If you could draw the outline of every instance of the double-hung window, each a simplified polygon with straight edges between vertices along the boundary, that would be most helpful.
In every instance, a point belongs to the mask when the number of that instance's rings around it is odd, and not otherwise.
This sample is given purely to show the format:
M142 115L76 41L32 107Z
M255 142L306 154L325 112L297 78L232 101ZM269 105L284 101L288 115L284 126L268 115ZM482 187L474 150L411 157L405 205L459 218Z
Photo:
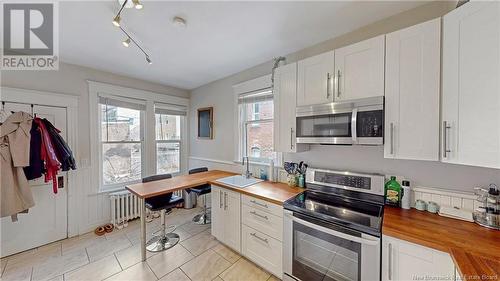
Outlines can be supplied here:
M99 149L101 161L100 162L100 178L102 189L110 189L122 187L126 184L140 181L143 174L144 128L144 117L145 105L138 101L117 99L104 97L99 97L100 145Z
M238 107L239 125L240 155L249 157L251 162L259 162L266 163L275 158L275 154L273 150L273 120L274 116L273 95L270 88L260 90L238 95Z
M182 107L169 105L156 104L155 107L156 155L156 174L162 174L169 173L173 174L180 173L181 169L181 164L182 138L183 138L182 134L186 113L186 109Z

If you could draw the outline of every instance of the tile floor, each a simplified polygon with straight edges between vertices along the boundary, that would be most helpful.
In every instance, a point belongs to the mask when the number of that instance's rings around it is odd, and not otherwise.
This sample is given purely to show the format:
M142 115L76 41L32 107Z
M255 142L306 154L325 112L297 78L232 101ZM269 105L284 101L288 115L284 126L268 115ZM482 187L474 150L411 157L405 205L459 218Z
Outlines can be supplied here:
M129 223L128 227L113 232L100 237L90 233L56 242L5 258L0 260L0 281L31 281L48 280L55 281L84 280L159 280L163 281L202 280L211 280L274 281L278 279L217 241L210 233L210 225L198 225L191 222L192 217L201 210L195 209L175 209L167 218L167 225L177 225L175 232L179 234L181 238L180 243L166 251L158 253L148 253L147 262L140 262L140 229L139 220L135 220ZM147 224L147 230L148 240L159 228L159 219Z

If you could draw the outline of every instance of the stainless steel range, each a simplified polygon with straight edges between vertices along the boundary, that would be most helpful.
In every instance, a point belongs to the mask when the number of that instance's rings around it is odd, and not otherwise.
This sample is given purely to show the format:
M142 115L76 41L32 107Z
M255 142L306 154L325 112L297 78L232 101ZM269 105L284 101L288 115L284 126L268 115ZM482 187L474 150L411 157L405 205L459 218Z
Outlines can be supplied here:
M306 177L306 191L289 200L284 203L285 214L284 219L284 249L283 258L284 280L300 280L304 281L325 280L380 280L381 256L381 231L383 214L384 194L384 179L382 175L364 174L316 169L308 169Z

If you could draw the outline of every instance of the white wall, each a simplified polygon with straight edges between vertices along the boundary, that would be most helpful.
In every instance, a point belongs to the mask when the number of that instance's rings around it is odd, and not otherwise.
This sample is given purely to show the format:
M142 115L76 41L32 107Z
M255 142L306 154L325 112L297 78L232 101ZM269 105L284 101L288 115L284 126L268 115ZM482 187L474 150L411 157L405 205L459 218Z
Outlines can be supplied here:
M411 180L413 186L435 187L466 191L472 191L473 186L486 185L492 182L500 183L500 170L445 164L434 162L391 160L383 158L383 147L356 147L326 146L314 145L309 152L285 155L285 161L304 161L315 167L366 172L375 172L388 175L393 174L404 176ZM257 66L231 76L200 87L191 92L191 136L190 149L191 156L190 167L201 166L205 165L214 168L221 168L241 170L241 167L230 165L234 158L234 148L233 133L235 121L233 114L233 85L268 74L271 70L271 61ZM455 7L453 0L446 2L433 2L375 23L352 32L305 49L295 53L287 55L287 62L292 62L365 39L390 32L441 16ZM215 136L213 140L199 140L195 138L197 128L196 109L208 106L214 106L214 126ZM218 161L206 161L202 159L210 159Z
M0 78L1 86L51 92L78 96L78 141L78 146L73 149L78 164L77 177L78 186L72 188L82 188L78 194L82 194L79 218L79 234L92 230L95 226L109 221L110 215L110 204L106 194L95 193L96 189L92 187L92 179L98 175L92 175L90 165L95 164L90 162L89 94L87 80L91 80L163 94L189 98L189 92L185 90L127 77L76 65L61 63L58 71L2 71ZM69 206L70 209L76 206Z

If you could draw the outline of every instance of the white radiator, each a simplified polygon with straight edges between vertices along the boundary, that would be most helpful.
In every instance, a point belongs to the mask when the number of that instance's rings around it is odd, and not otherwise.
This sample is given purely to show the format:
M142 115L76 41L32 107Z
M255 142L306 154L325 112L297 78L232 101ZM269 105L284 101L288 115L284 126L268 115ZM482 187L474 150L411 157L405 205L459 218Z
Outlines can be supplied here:
M116 228L120 229L128 226L128 221L136 218L140 217L140 201L138 197L126 190L121 191L110 193L109 196L111 203L111 222ZM175 191L174 195L182 197L182 191ZM149 210L147 210L148 221L150 221L150 217ZM152 217L158 217L159 215Z
M138 197L128 191L123 191L115 192L108 194L111 202L111 222L116 228L120 229L128 226L128 221L136 218L140 216L140 201Z

